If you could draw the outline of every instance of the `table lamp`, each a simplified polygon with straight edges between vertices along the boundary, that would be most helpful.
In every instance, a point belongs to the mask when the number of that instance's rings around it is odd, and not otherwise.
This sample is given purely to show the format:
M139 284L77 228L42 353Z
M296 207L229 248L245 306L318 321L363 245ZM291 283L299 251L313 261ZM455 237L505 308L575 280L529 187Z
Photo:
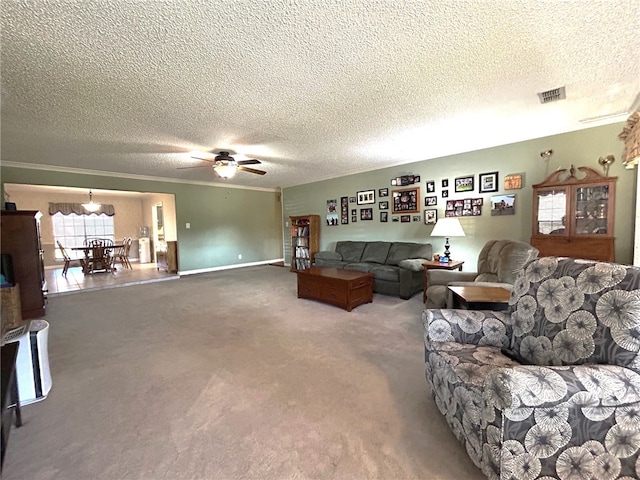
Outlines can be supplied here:
M440 261L444 263L448 263L450 259L449 242L449 237L460 236L466 236L458 219L454 217L444 218L438 219L432 231L431 236L438 236L446 238L444 256L440 258Z

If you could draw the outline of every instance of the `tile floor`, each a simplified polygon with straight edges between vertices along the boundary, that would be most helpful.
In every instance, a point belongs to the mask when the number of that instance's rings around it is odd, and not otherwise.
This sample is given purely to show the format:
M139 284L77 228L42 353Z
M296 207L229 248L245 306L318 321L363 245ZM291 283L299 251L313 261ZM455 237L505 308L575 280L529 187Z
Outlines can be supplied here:
M66 277L62 277L62 268L45 268L45 276L49 297L54 296L75 293L90 290L96 290L168 280L179 279L177 274L157 270L155 263L142 264L132 263L132 269L127 269L118 264L115 273L105 272L99 272L85 276L80 267L70 267Z

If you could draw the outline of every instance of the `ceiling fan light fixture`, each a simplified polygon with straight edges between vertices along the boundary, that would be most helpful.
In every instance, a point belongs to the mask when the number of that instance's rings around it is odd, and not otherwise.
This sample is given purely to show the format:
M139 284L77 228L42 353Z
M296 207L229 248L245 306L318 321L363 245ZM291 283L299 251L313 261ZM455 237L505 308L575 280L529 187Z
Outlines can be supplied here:
M221 163L217 164L213 167L216 174L222 178L232 178L235 174L237 170L237 164L234 162L229 162L227 163Z
M101 207L101 204L98 203L93 201L92 196L92 192L90 189L89 196L89 202L87 203L83 203L82 205L84 209L90 212L94 212L98 211Z

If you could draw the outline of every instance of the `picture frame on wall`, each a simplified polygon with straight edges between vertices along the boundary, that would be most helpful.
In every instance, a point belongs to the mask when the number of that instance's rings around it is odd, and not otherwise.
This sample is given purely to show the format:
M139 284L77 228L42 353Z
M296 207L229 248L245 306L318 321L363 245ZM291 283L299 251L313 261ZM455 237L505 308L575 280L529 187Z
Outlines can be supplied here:
M367 220L373 220L373 209L371 208L364 208L360 209L360 220L366 221Z
M517 173L513 174L509 174L504 177L504 189L507 190L521 189L524 185L524 173Z
M514 215L515 213L515 194L508 194L506 195L497 195L491 197L491 216Z
M494 172L491 172L479 174L479 193L485 193L494 192L498 191L498 171Z
M357 215L352 215L351 220L352 223L356 223L357 221Z
M420 220L420 216L418 215L414 215L412 218L413 222L419 222Z
M358 205L371 204L375 204L375 190L366 190L364 191L359 191L356 196Z
M391 186L405 186L420 183L421 179L420 175L404 175L391 179Z
M356 197L349 197L349 203L356 203Z
M389 195L389 189L387 188L382 188L378 189L378 196L381 197L388 197Z
M441 194L442 198L448 198L448 190L442 190Z
M424 212L424 223L427 225L435 225L437 221L437 209L425 209Z
M426 184L426 189L427 193L434 193L435 191L435 181L431 180L433 181L427 181Z
M448 179L442 179L441 183L441 187L444 188L448 188L449 184Z
M400 222L403 223L407 223L411 222L411 215L401 215L400 218Z
M420 205L419 206L420 191L420 187L416 187L405 189L392 191L392 214L419 213Z
M343 196L340 200L340 204L341 214L340 212L341 220L341 224L345 225L349 223L348 204L348 198L347 196Z
M388 212L384 211L386 212L380 212L380 222L384 223L388 222Z
M388 210L389 206L389 202L387 201L380 201L378 205L380 210Z
M437 196L427 196L426 198L425 196L425 201L424 205L427 206L433 206L437 205Z
M455 177L455 193L464 192L470 192L474 190L474 175L469 175L461 177Z

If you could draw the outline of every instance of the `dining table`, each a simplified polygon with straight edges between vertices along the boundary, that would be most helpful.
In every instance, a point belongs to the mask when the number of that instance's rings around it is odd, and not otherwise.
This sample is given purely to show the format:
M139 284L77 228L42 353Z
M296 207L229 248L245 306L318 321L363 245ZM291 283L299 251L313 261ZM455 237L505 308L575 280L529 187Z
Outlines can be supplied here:
M91 254L96 248L100 248L103 250L101 256L103 257L111 255L113 251L119 248L123 248L125 246L122 244L112 244L114 245L96 246L91 246L91 245L75 247L71 247L70 250L75 251L82 251L84 254L84 261L82 267L83 274L88 274L93 273L92 264L92 258ZM111 270L116 271L116 267L112 264L110 267Z

